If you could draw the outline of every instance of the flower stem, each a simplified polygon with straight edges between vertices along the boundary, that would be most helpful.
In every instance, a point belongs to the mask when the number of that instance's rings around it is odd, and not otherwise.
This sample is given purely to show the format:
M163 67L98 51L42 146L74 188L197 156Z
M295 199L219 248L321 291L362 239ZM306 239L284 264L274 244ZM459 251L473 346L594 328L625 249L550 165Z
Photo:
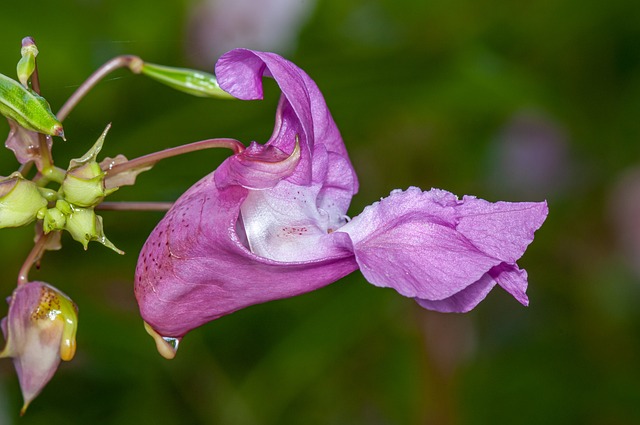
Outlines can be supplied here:
M87 78L73 94L69 98L60 109L57 114L57 118L61 122L68 116L71 111L90 90L101 80L110 73L120 68L128 67L135 74L139 73L144 63L142 59L133 55L122 55L114 58L106 62Z
M17 282L18 286L28 282L28 274L34 264L39 261L45 249L47 242L49 238L53 233L45 234L41 232L32 249L22 266L19 272Z
M172 202L103 202L95 207L96 210L130 211L166 211L170 209L173 204Z
M47 137L50 137L38 132L39 153L40 153L42 168L48 168L53 166L53 161L52 157L51 152L47 143ZM34 70L30 78L33 91L39 95L41 94L41 89L39 79L38 68L37 63L37 59L34 58Z
M209 139L175 147L156 152L136 158L120 164L117 164L105 170L106 175L105 180L120 173L152 166L160 160L192 152L213 148L227 148L233 150L236 154L242 152L245 148L243 144L235 139L221 138Z

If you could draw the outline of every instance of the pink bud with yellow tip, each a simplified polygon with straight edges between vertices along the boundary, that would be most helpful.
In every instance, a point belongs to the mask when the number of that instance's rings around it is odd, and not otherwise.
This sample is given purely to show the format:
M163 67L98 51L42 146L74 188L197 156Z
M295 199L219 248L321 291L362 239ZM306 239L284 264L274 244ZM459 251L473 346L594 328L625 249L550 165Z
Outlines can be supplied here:
M53 376L61 360L70 361L74 356L76 348L75 338L77 327L77 308L73 301L60 291L43 282L28 282L17 287L9 300L9 313L2 321L2 329L6 342L0 357L12 357L18 376L24 400L24 404L20 414L23 414L30 403L41 391Z

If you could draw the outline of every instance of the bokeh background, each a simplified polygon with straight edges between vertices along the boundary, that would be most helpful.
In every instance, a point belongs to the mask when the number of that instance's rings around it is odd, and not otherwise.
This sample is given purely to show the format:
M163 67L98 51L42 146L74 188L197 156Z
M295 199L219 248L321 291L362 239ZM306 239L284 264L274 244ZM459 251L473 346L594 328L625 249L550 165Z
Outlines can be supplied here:
M37 40L43 94L56 109L94 69L113 56L132 52L151 62L211 70L218 55L233 46L279 51L305 69L319 85L340 128L361 181L361 191L352 203L351 216L397 187L437 187L490 200L549 200L550 216L519 264L529 271L531 307L524 308L498 288L469 315L450 315L428 312L392 291L372 287L357 273L311 294L248 308L189 333L173 362L161 358L143 329L131 288L137 253L161 213L103 212L107 236L128 254L122 257L95 243L86 252L65 234L63 251L47 253L33 279L46 280L69 294L81 308L77 358L63 365L23 418L17 419L22 399L10 359L0 360L0 424L429 424L640 424L640 9L633 0L543 0L534 2L407 0L202 0L159 2L155 0L73 0L69 1L3 2L0 14L0 72L14 76L22 36L31 35ZM226 102L193 98L122 70L102 82L64 122L68 142L55 141L54 154L59 166L84 153L110 121L113 125L102 153L111 157L121 152L130 158L160 149L216 136L265 142L271 133L278 92L270 82L263 102ZM205 152L168 160L139 177L137 186L122 188L113 200L171 201L225 158L227 152ZM19 267L32 246L33 229L3 229L0 238L0 293L10 296ZM0 154L0 175L9 175L17 165L10 151ZM0 134L9 127L0 121Z

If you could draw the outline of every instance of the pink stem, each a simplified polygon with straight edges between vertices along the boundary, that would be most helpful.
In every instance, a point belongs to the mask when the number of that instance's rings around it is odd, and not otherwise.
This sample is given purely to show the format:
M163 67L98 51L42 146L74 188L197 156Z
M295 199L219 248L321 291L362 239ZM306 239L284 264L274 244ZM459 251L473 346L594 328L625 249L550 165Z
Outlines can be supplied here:
M31 251L25 260L19 272L17 284L20 285L28 282L28 275L34 263L36 263L41 257L45 249L46 243L52 233L47 234L41 233L34 245Z
M120 164L115 165L105 170L107 179L120 173L151 166L163 159L201 150L213 148L227 148L233 150L236 154L242 152L245 148L242 143L234 139L222 138L210 139L196 142L164 150L139 157Z
M166 211L170 209L173 204L172 202L103 202L94 208L98 210L127 211Z
M123 55L114 58L105 63L86 79L80 86L69 98L60 109L57 114L57 118L61 122L66 118L71 111L90 90L102 79L107 75L117 69L127 67L134 73L138 74L142 68L143 62L141 58L131 55Z

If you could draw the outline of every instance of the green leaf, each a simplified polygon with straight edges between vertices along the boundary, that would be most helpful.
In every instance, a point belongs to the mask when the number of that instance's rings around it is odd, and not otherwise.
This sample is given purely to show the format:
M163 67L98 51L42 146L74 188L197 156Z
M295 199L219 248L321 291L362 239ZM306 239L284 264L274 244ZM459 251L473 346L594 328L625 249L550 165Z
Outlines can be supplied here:
M140 73L169 86L175 89L195 96L228 99L236 99L220 88L214 75L200 71L183 68L177 68L147 63L143 64Z

